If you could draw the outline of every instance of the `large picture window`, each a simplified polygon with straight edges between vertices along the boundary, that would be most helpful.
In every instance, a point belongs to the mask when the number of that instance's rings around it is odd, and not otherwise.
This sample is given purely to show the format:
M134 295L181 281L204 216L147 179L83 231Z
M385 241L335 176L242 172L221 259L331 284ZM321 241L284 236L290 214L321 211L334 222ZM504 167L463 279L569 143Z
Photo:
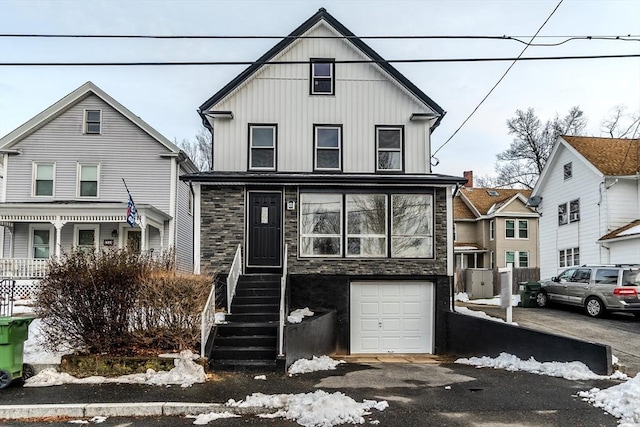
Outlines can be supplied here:
M249 132L249 143L250 147L249 154L249 170L276 170L276 125L250 125Z
M337 126L321 125L314 125L314 132L315 156L315 170L330 170L337 171L341 170L341 127Z
M342 194L309 193L300 195L301 216L300 221L301 245L300 252L302 256L342 256L341 246L342 236Z
M380 126L376 128L376 151L377 160L376 162L378 171L402 171L403 167L403 131L402 127L384 127Z
M410 258L419 257L431 258L433 253L432 216L432 197L429 195L410 194L398 195L392 195L392 210L391 253L392 257Z
M372 195L346 195L347 217L347 256L364 257L386 257L387 253L387 196L383 194L376 194Z
M429 194L391 194L385 193L363 194L348 193L344 194L305 192L300 194L300 256L307 257L396 258L433 258L433 196Z
M55 169L54 164L39 164L34 164L34 171L33 192L34 196L53 196L54 190L54 185Z

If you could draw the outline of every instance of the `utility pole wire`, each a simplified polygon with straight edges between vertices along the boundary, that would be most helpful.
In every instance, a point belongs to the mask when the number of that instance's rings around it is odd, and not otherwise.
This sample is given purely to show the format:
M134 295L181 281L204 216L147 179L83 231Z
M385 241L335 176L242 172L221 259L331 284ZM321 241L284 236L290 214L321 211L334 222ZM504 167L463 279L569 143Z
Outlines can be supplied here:
M164 61L138 62L0 62L0 67L3 66L193 66L216 65L292 65L311 64L310 60L302 60L300 61L182 61L168 62ZM502 58L498 57L480 58L452 58L418 59L366 60L336 60L331 62L338 64L389 63L441 63L464 62L488 62L511 61L522 61L555 60L594 59L638 58L640 54L622 54L618 55L597 55L563 56Z
M441 149L447 145L464 126L471 118L506 76L513 67L521 58L524 53L528 48L531 42L535 39L538 34L548 22L558 9L564 0L560 0L554 9L532 37L528 44L527 43L518 56L484 97L462 123L444 143L432 153L431 158L437 162L432 166L436 166L440 162L435 156Z

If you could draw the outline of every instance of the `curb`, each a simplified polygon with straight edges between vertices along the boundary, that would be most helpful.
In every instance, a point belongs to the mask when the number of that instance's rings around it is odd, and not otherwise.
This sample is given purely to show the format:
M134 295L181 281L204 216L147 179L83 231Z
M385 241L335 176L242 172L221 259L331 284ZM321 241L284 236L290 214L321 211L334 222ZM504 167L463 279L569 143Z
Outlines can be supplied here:
M126 403L92 403L58 404L20 405L0 405L0 419L13 419L57 417L83 418L96 416L115 417L154 416L174 416L197 415L207 413L233 412L239 415L254 414L268 412L270 408L247 407L243 408L231 407L217 403L169 402L144 402L134 403L128 402Z

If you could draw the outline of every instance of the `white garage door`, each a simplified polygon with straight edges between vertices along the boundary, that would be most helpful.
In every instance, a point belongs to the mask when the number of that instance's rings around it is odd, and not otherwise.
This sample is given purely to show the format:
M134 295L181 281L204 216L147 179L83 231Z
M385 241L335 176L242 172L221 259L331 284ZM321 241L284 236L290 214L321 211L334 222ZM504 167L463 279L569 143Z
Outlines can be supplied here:
M434 309L433 284L429 282L409 282L390 281L386 282L352 282L350 288L350 339L351 353L433 353L433 315Z

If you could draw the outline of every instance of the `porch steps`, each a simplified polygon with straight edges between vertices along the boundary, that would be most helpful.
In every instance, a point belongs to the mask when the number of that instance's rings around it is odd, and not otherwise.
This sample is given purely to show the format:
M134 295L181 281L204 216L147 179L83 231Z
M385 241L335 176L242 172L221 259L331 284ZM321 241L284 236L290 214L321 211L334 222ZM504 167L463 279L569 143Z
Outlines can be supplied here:
M231 308L231 313L224 318L228 323L216 325L212 348L209 355L209 364L212 370L255 370L272 371L276 369L278 323L279 319L280 285L280 275L244 275L239 278Z

